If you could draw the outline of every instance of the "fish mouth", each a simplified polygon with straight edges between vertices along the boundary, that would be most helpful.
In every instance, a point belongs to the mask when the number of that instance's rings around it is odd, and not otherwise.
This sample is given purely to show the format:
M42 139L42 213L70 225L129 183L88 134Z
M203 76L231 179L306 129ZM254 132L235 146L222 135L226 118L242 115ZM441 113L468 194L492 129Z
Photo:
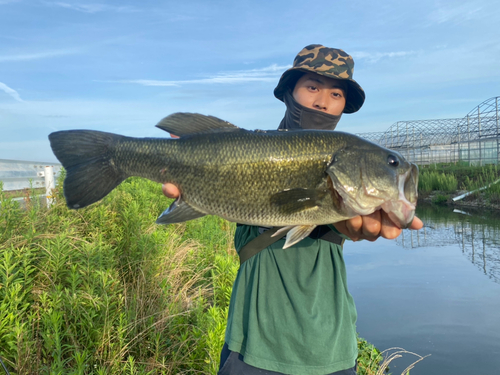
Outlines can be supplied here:
M398 227L402 229L407 228L411 225L415 214L416 202L416 190L415 181L416 176L415 175L416 166L413 167L403 174L397 176L398 191L399 195L397 200L389 200L383 203L380 207ZM415 202L410 202L404 192L410 190L414 197L410 198L415 201Z
M382 198L376 194L364 184L359 194L354 197L350 195L347 188L337 180L332 180L329 186L334 203L337 207L341 207L342 211L349 217L368 215L380 209L387 213L391 221L399 228L403 229L410 226L415 214L417 191L416 185L418 177L418 168L413 166L409 170L402 174L397 175L396 180L398 196L391 198ZM355 199L364 196L364 203L361 203L362 199Z

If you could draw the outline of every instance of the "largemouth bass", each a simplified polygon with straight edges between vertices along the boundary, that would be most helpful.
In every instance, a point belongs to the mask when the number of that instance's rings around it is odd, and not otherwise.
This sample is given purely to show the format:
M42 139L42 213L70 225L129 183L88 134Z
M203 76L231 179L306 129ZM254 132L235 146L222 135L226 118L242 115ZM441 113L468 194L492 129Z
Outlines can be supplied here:
M288 247L308 236L317 225L330 224L360 215L367 215L379 209L384 210L395 223L404 229L412 222L417 198L418 170L416 165L408 162L397 152L384 148L349 133L317 130L275 131L251 131L242 129L215 117L184 113L176 113L163 119L157 127L181 137L177 139L147 138L133 138L99 131L81 130L59 131L49 135L52 150L67 172L64 184L64 193L68 207L74 209L82 208L100 200L129 176L138 176L162 183L172 183L179 188L181 195L156 221L162 224L177 223L209 215L216 215L231 221L249 225L291 227L284 247Z

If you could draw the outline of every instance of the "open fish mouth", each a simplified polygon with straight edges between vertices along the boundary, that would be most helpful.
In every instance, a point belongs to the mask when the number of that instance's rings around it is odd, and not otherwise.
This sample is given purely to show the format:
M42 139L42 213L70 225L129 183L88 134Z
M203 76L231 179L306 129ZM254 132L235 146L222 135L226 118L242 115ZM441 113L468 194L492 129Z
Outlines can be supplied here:
M391 220L398 226L403 229L408 227L413 220L415 213L417 190L415 177L416 166L412 168L397 177L398 191L399 195L397 200L388 200L379 207L386 212ZM409 201L405 193L409 191L411 198L414 202Z
M354 195L348 190L352 189L347 185L341 184L339 180L334 177L329 185L334 202L350 217L368 215L380 209L387 213L393 223L400 228L407 228L414 219L417 197L418 169L415 164L412 167L405 172L396 176L397 196L388 197L384 198L379 190L369 183L366 186L366 181L362 184L362 188Z

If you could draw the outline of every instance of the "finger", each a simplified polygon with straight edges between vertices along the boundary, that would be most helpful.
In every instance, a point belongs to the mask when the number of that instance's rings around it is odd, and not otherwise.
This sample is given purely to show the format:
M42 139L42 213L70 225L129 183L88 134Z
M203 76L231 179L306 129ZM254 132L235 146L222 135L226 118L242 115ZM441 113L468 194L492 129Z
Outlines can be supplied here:
M423 224L422 220L415 216L412 222L409 227L409 229L416 230L422 229L423 228Z
M362 233L361 228L362 230L363 220L361 216L357 216L352 218L345 221L346 227L349 232L353 234L360 234Z
M163 194L169 198L175 198L179 197L180 193L179 189L174 185L170 183L167 183L162 185L162 190Z
M381 215L380 211L376 211L371 214L363 216L362 219L363 222L362 227L362 238L371 241L375 241L380 235L381 225L382 227L381 220Z
M400 235L402 231L389 217L387 213L383 212L381 212L381 225L382 223L380 234L383 238L390 239L394 239Z
M362 232L363 220L361 216L357 216L352 218L345 221L344 221L346 232L345 234L354 241L360 240L362 237Z
M402 231L389 217L384 211L382 214L382 223L381 236L387 239L395 239L400 235ZM412 222L408 229L414 230L418 230L423 227L423 223L418 217L414 217Z
M360 233L361 223L361 219L359 216L354 218L335 223L333 224L336 229L342 234L346 236L352 240L352 241L356 241L360 239L361 231Z
M333 225L340 233L345 235L352 239L349 235L349 232L347 228L346 227L346 221L342 221L340 222L334 223Z

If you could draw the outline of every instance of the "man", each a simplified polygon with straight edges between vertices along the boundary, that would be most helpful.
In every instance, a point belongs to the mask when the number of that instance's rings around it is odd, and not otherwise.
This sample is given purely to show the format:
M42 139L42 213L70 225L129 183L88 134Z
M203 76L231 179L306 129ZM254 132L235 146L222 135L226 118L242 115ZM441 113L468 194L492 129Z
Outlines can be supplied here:
M348 291L341 236L356 240L364 239L374 241L380 236L390 239L395 238L402 232L384 212L378 211L370 215L357 217L329 226L322 226L308 237L288 249L283 249L283 239L262 248L254 249L253 255L242 263L233 287L224 347L221 354L220 375L267 374L347 375L356 373L357 344L355 323L356 311L353 300ZM351 57L342 50L324 47L320 45L311 45L304 48L296 57L292 68L284 72L274 92L275 96L286 104L287 109L279 129L319 129L334 130L342 114L356 112L363 104L365 97L363 90L352 78L354 63ZM268 229L239 224L235 236L235 246L240 255L252 241ZM164 195L174 198L179 195L178 189L169 183L163 186ZM419 230L423 223L416 217L410 228Z

